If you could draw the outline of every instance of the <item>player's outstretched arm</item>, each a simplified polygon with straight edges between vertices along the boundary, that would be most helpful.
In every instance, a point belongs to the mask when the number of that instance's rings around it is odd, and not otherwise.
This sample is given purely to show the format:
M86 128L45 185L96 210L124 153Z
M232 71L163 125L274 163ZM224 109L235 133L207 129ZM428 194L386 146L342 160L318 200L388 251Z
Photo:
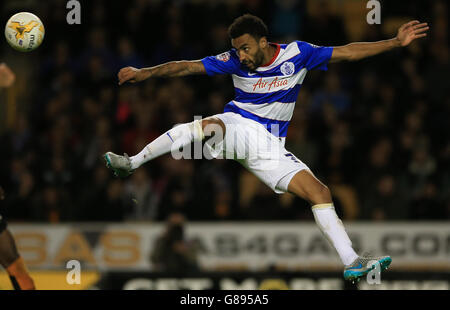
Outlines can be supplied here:
M190 75L197 74L206 74L205 68L203 64L199 59L194 61L174 61L162 64L157 66L146 68L142 68L140 69L132 67L126 67L121 69L118 74L119 84L120 85L126 82L130 82L133 83L142 81L147 79L151 77L173 77Z
M426 32L429 28L427 23L421 23L415 20L402 25L399 29L396 37L392 39L375 42L359 42L353 43L343 46L334 47L330 62L336 62L345 60L350 61L354 61L379 54L390 50L397 47L403 47L408 45L416 39L427 36Z

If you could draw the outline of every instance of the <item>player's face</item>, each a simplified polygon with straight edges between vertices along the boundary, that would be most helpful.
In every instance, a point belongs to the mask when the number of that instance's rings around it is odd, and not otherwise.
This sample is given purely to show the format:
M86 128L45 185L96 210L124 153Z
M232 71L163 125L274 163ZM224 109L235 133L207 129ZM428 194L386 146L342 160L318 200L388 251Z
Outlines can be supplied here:
M253 71L254 70L263 64L264 60L264 54L261 48L262 44L262 41L266 40L265 38L261 38L258 42L255 38L248 34L245 34L232 40L232 46L236 49L241 63L246 66L249 70Z

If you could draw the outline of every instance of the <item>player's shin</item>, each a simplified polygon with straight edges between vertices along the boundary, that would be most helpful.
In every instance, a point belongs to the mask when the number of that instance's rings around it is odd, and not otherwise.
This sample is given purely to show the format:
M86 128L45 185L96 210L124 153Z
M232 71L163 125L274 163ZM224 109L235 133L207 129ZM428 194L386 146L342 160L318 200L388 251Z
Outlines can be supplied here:
M22 258L19 257L9 266L6 269L13 285L14 289L19 290L34 290L35 288L34 281L30 276Z
M353 250L351 241L348 236L346 232L342 222L337 215L335 211L333 203L326 203L324 204L319 204L312 206L312 210L316 222L322 232L327 238L334 247L338 253L344 265L348 265L352 263L358 256L354 250Z
M175 148L183 147L195 141L200 141L204 139L204 135L200 119L192 122L179 125L169 130L147 145L141 152L134 156L130 157L132 169L136 169L148 161L172 151Z

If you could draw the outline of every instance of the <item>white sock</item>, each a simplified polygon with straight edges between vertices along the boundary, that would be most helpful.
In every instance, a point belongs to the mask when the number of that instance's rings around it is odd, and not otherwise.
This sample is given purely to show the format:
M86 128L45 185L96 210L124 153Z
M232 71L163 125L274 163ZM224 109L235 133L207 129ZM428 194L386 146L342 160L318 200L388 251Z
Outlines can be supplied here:
M179 125L169 130L150 143L139 153L134 156L130 157L132 169L136 169L146 162L169 152L174 148L179 148L187 145L194 141L201 141L204 137L203 131L201 125L200 120L196 120L192 122Z
M335 211L333 203L327 203L325 204L320 204L312 206L312 210L316 222L322 232L327 238L337 251L344 265L350 265L358 256L352 247L352 243L347 234L344 227L342 221L338 217Z

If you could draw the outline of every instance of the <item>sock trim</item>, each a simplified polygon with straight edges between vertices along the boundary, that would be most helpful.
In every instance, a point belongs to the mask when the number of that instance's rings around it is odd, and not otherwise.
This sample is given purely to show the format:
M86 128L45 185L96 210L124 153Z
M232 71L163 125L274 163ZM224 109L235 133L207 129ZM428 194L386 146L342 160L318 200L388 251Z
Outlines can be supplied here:
M333 203L324 203L322 204L317 204L313 206L312 205L312 210L323 209L334 209L334 207Z
M195 120L194 122L193 120L194 132L194 141L196 137L197 137L201 138L199 139L200 141L204 139L205 138L201 123L201 120Z
M170 135L170 133L169 132L165 133L168 135L172 142L174 142L174 141Z

